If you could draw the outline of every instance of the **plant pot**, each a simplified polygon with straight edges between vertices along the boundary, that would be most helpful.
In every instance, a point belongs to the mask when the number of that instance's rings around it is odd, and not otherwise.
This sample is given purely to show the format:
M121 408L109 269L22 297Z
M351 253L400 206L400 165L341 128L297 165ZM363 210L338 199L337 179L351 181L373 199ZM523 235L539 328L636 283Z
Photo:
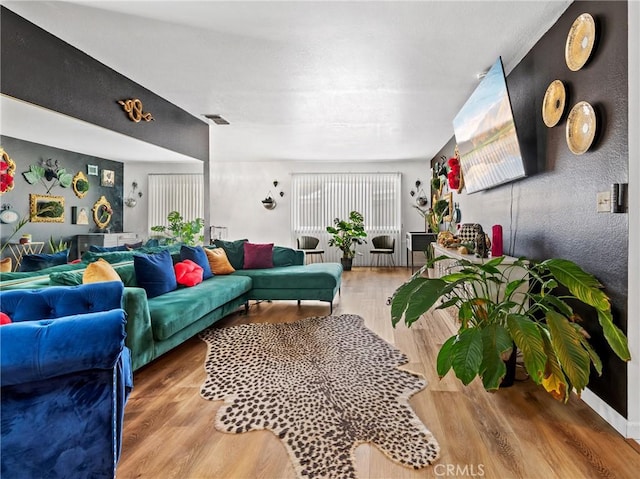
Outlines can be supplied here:
M514 343L511 354L505 362L506 370L506 374L501 383L500 384L500 388L506 387L510 387L514 384L516 369L517 348Z
M348 258L342 257L340 260L344 271L350 271L352 268L352 264L353 258Z

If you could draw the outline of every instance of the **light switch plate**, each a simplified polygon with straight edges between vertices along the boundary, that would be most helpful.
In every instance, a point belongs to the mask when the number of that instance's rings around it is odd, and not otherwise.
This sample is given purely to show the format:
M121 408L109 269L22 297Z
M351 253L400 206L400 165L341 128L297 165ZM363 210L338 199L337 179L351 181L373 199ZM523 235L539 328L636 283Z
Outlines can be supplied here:
M603 192L597 192L597 212L602 213L611 213L611 191L605 191Z

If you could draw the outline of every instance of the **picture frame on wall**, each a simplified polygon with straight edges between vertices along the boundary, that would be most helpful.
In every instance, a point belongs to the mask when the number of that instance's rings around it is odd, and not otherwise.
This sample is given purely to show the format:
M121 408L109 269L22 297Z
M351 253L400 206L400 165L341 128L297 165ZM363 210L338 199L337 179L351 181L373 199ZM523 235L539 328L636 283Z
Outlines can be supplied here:
M98 166L96 165L92 165L88 164L87 167L87 174L90 176L98 176L99 174Z
M101 186L108 187L114 187L115 183L115 173L113 170L109 170L103 169L101 172Z
M75 225L89 225L89 208L85 206L72 206L71 209L71 223Z
M59 196L47 195L29 194L30 202L30 222L53 222L64 223L64 196Z

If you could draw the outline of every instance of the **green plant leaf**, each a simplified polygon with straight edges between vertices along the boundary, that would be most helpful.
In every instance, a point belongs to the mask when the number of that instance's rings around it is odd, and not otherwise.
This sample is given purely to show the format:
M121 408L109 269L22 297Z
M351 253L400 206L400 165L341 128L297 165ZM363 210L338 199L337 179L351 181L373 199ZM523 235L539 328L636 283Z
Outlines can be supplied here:
M61 187L66 188L70 187L72 183L73 177L71 174L67 173L62 173L60 172L65 170L59 170L58 173L58 180L60 184Z
M484 386L486 390L498 390L502 379L506 373L506 368L505 363L502 358L502 354L509 350L513 347L513 341L506 329L496 323L482 329L482 341L483 351L482 362L480 368L480 374Z
M531 320L527 315L511 314L507 318L507 325L509 333L518 348L522 351L525 367L531 378L536 384L540 384L544 376L547 359L545 352L542 338L536 322Z
M598 311L598 318L599 322L602 327L604 336L610 346L617 356L625 361L629 361L631 358L627 339L623 332L613 323L613 319L610 311Z
M409 326L419 318L423 314L430 310L433 305L438 301L442 294L442 290L446 287L446 283L437 279L429 279L418 286L408 299L407 307L404 315L405 319L405 323Z
M606 294L601 290L602 286L598 280L592 275L584 271L576 264L571 261L564 259L549 259L540 264L548 268L552 275L556 278L558 282L567 287L573 295L583 302L594 307L599 310L605 311L610 309L610 303Z
M458 336L458 340L452 345L452 366L457 377L461 380L464 385L468 385L479 373L480 366L482 362L483 353L482 342L482 333L480 329L476 328L471 328L461 331Z
M34 184L41 180L45 175L45 171L43 167L36 165L31 165L29 171L23 173L23 176L28 183Z
M445 376L452 366L452 351L453 345L457 340L457 336L455 335L447 339L440 349L437 358L437 362L436 364L438 376L441 378Z
M541 336L543 341L544 351L547 358L545 369L544 377L541 384L552 397L565 403L568 401L572 388L566 377L556 356L554 351L547 331L543 329Z
M552 346L562 368L566 375L578 394L587 386L589 380L590 366L590 359L588 353L582 346L581 336L572 326L568 319L554 311L547 311L546 316L547 324L549 329Z
M582 345L586 350L595 369L599 376L602 374L602 363L600 358L588 341L589 336L585 329L581 326L576 323L570 323L576 330L579 334L579 337Z
M392 325L395 327L402 318L412 294L424 282L429 280L428 278L418 277L413 277L413 278L396 289L392 296L391 305L391 311Z

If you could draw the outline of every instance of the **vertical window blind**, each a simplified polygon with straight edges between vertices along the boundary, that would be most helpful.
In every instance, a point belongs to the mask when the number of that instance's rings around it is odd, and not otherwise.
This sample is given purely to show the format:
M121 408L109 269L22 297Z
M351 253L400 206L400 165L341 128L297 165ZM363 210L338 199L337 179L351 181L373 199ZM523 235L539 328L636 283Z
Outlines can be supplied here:
M380 235L389 235L396 239L394 258L396 264L400 264L401 204L400 200L401 184L401 173L325 173L311 174L293 173L292 178L292 190L291 227L293 245L299 235L313 236L321 239L318 248L325 250L325 261L338 261L342 254L336 247L327 247L330 236L326 231L326 227L333 224L334 218L347 219L350 211L355 210L363 214L367 235L367 244L357 246L356 252L363 254L354 257L354 264L370 265L371 238Z
M156 234L150 230L151 226L158 225L168 226L167 216L170 211L178 211L187 222L199 217L203 217L204 207L204 182L202 174L149 174L148 179L148 190L149 202L148 225L150 235Z

